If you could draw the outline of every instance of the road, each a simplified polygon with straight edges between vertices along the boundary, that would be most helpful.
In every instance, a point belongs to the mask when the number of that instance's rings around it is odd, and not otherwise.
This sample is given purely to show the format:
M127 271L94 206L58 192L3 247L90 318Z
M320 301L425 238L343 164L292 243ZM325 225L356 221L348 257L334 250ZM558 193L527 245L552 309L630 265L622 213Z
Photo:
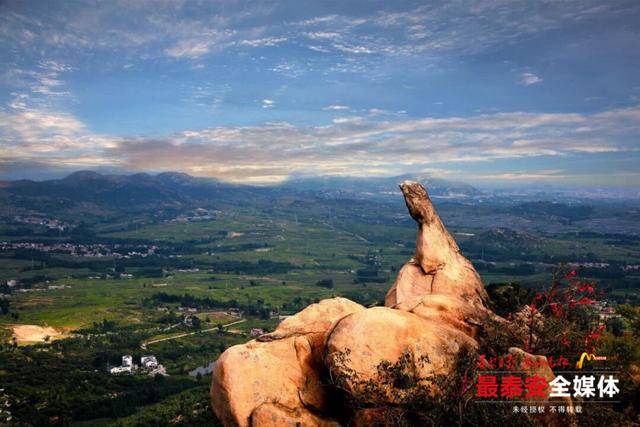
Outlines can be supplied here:
M218 330L218 326L211 328L193 332L185 333L169 337L157 339L141 343L141 348L146 350L148 345L153 344L160 342L171 340L197 334L199 333L203 333ZM223 325L224 328L226 328L246 321L246 319L242 319Z

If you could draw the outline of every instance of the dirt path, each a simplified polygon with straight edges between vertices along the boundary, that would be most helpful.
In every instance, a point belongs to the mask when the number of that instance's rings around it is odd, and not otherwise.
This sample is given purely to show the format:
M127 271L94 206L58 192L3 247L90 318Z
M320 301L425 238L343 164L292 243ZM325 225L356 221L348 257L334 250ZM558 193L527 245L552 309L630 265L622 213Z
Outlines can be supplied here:
M167 341L188 336L211 331L218 330L217 325L216 327L202 330L193 332L185 333L174 336L163 338L153 340L141 343L141 349L146 349L148 345L153 344L160 342ZM246 319L242 319L223 325L224 328L226 328L246 321Z

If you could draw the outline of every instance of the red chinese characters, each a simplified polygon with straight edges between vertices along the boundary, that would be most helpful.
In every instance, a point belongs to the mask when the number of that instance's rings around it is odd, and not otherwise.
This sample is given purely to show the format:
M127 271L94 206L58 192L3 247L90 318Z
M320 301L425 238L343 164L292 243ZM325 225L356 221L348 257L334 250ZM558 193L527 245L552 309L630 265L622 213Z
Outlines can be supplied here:
M548 384L545 378L537 376L523 378L516 375L506 375L499 377L492 375L480 375L476 384L476 396L483 398L494 398L501 397L509 399L519 398L523 396L530 398L536 397L545 398L548 396Z
M476 395L479 397L489 398L492 397L498 397L498 388L497 377L493 375L481 375L478 377L478 381L476 385Z

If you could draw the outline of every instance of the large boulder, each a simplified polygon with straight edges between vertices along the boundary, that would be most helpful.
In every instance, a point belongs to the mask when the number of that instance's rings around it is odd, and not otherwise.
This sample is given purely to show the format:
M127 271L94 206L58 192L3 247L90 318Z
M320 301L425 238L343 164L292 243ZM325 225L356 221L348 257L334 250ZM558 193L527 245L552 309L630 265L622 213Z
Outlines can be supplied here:
M421 318L412 313L383 307L376 307L350 314L338 322L327 338L325 360L333 378L341 387L360 400L364 400L374 404L397 403L402 400L404 394L383 381L378 368L387 362L395 363L406 357L406 365L403 369L409 370L412 376L418 379L419 385L433 386L431 379L438 375L447 375L454 367L456 356L463 347L470 348L477 346L475 340L452 324L432 322Z
M322 380L322 347L325 332L330 329L333 323L347 315L365 309L358 304L343 298L334 298L311 305L299 313L284 320L273 333L259 337L264 341L253 340L245 344L233 346L225 351L216 362L212 375L211 397L214 411L225 426L264 425L251 422L252 415L262 420L266 417L264 407L259 414L253 414L256 409L266 403L277 404L277 419L281 421L290 415L292 422L315 419L311 411L325 411L327 403L327 389Z
M263 403L253 411L250 420L250 425L262 427L340 427L340 424L335 421L325 419L310 412L299 408L291 409L276 403Z

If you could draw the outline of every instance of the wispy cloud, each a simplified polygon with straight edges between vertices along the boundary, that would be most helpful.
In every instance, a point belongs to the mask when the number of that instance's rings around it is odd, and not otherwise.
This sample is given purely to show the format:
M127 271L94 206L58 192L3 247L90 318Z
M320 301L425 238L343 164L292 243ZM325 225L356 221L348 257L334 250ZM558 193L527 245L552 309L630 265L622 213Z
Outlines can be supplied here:
M0 17L0 35L14 44L36 50L43 44L80 51L85 50L125 49L130 53L142 53L146 56L189 59L240 47L274 47L290 41L320 52L329 52L360 56L374 54L394 56L419 55L436 52L467 54L488 49L524 36L541 33L568 23L595 19L602 13L624 13L625 5L601 5L596 0L556 2L540 8L526 1L504 3L490 0L470 3L424 5L400 11L364 10L357 14L311 16L300 20L287 21L271 14L280 9L274 6L255 7L249 10L240 4L219 9L216 13L192 14L188 2L159 2L149 6L148 2L118 3L96 3L90 8L69 9L69 14L50 14L34 17L11 12Z
M102 149L115 147L116 138L95 134L89 131L86 125L72 114L58 111L44 107L31 105L28 96L20 95L6 109L0 110L0 146L2 150L0 157L5 161L11 160L18 161L41 159L45 162L55 159L73 162L90 155L97 165L104 163L112 163L114 159L108 159L100 154Z
M521 75L520 80L520 84L527 86L533 85L539 83L540 83L544 80L538 76L537 75L530 72L526 72Z
M323 110L328 111L338 111L349 110L349 107L344 105L334 104L335 105L330 105L323 108Z
M543 9L528 1L424 2L418 6L402 2L377 7L357 1L347 8L305 3L294 11L277 1L247 6L246 2L211 2L204 5L186 1L79 2L54 10L37 1L18 7L8 4L0 16L0 99L0 162L38 161L41 165L95 164L151 170L172 169L235 180L278 180L297 170L333 174L402 172L407 169L437 168L449 172L446 162L483 162L540 157L612 156L616 153L635 153L640 122L639 94L634 92L638 28L629 23L640 11L636 2L603 3L597 0L548 1ZM611 52L615 63L594 67L591 48L580 34L593 26L604 30L598 40L600 54ZM520 49L537 48L554 33L561 44L538 58L518 54ZM523 168L513 179L531 179L536 175L561 176ZM532 101L517 85L530 86L542 95ZM561 74L575 64L586 67L581 76ZM93 129L118 129L118 135L103 135ZM563 80L577 83L552 94ZM577 113L547 113L543 111L573 111Z
M262 101L261 99L262 108L273 108L275 105L275 101L270 99L263 99Z
M477 179L491 181L524 181L528 182L535 181L556 181L565 178L569 175L565 170L559 169L553 169L551 170L541 170L533 172L529 171L522 172L522 171L500 173L496 174L480 174L474 175L474 179Z
M36 159L42 163L59 164L85 162L91 158L98 165L140 170L177 170L231 180L256 182L283 179L296 172L327 174L359 174L371 169L390 174L418 168L446 168L441 165L451 162L481 163L493 160L543 156L562 157L578 153L589 154L605 152L634 152L638 150L636 137L640 122L640 107L613 110L592 114L497 113L465 117L406 119L378 122L355 116L335 118L331 125L300 127L284 122L242 127L219 127L179 132L159 138L124 138L93 134L79 119L69 115L40 110L18 105L11 111L2 111L0 133L3 143L3 161L23 162ZM482 179L550 180L564 176L562 170L542 170L510 174L485 174ZM274 100L261 100L262 106L273 106Z
M210 51L210 45L208 42L196 40L183 40L170 47L165 49L165 53L169 56L175 58L197 58L202 56L206 54Z
M268 37L264 38L249 40L244 40L240 41L240 45L255 47L272 46L276 46L286 41L288 39L285 37Z

